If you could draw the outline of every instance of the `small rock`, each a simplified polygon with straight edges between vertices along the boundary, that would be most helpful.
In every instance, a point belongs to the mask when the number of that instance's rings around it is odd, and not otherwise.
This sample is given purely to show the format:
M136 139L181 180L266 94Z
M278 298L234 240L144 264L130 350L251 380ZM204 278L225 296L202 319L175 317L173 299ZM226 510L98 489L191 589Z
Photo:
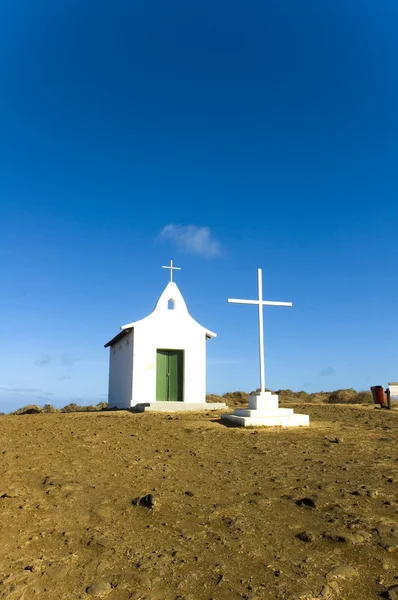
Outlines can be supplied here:
M86 593L90 595L97 596L101 596L107 594L111 591L111 586L109 583L103 582L98 582L91 585L86 588Z
M396 483L397 481L396 479L392 477L389 477L385 480L389 483Z
M379 494L378 490L367 490L366 495L371 498L375 498L379 496Z
M362 543L370 539L372 535L367 532L361 531L355 531L357 532L331 533L324 533L323 537L333 542L338 543L350 543L354 545Z
M344 543L347 541L346 536L341 534L335 533L330 533L326 532L322 534L324 538L336 543Z
M347 542L355 545L363 543L368 540L372 537L371 534L365 531L356 531L356 532L344 534L345 540Z
M144 573L137 572L137 569L128 568L123 575L123 579L128 582L130 586L138 586L150 589L152 585L150 578Z
M101 537L97 538L93 538L88 541L87 545L91 547L99 546L104 548L109 545L109 539L105 537Z
M309 542L313 541L314 538L312 534L308 532L304 531L299 533L294 537L304 542Z
M138 505L151 509L157 504L157 499L151 494L147 494L146 496L140 497L135 498L132 502L133 505Z
M384 595L388 600L398 600L398 585L394 585L388 589Z
M323 587L320 594L319 598L323 599L324 600L331 600L335 598L335 597L339 595L340 591L339 587L336 581L330 581L329 583L324 586Z
M57 565L49 567L45 572L46 575L52 579L55 580L59 579L66 575L66 574L69 570L69 569L68 565L64 564L60 564L62 565Z
M346 579L359 576L359 572L353 567L346 565L339 565L334 568L326 574L326 579L328 583L335 579Z
M330 443L334 443L338 444L343 442L344 441L340 438L338 437L334 437L336 438L330 439L329 440Z
M316 508L317 499L315 495L311 497L304 497L295 501L298 506L304 506L310 508Z
M185 491L185 495L191 497L195 496L194 495L194 493L193 492L188 490L189 491Z
M19 491L15 490L12 490L8 489L10 490L0 492L0 498L8 499L15 498L19 496Z
M380 546L385 550L389 552L392 552L398 549L398 539L393 537L387 537L385 538L381 538L379 542L379 546Z
M4 597L6 597L11 594L13 594L17 592L22 592L22 598L24 595L23 590L26 589L24 585L21 583L12 583L10 586L10 590L8 594Z
M393 531L393 527L391 525L389 521L385 520L384 522L379 523L376 529L376 531L380 538L387 537L391 535Z

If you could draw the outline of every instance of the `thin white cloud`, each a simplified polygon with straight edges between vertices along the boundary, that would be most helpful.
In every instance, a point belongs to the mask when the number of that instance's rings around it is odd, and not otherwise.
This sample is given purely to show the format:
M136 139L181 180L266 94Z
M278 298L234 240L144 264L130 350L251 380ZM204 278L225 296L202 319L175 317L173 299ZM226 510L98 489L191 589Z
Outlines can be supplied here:
M62 364L65 366L71 366L73 365L80 360L78 357L70 356L72 355L63 354L60 359Z
M42 393L42 390L39 388L26 388L22 387L4 386L0 386L0 392L8 392L18 394L35 394Z
M161 231L159 237L162 239L166 239L171 241L178 247L190 253L208 258L213 258L220 255L222 250L220 242L214 239L210 230L208 227L202 227L194 225L183 225L167 224Z
M35 365L40 366L46 366L52 362L52 358L48 355L43 355L43 356L35 361Z
M336 374L336 372L334 368L332 367L325 367L320 371L320 375L324 377L332 376Z

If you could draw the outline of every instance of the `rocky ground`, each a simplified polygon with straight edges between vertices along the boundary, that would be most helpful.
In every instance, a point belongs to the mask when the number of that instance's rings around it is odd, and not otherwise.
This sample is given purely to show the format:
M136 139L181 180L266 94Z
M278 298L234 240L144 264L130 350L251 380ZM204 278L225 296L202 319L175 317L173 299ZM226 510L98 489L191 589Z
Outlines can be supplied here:
M311 415L311 428L296 429L235 429L220 424L217 414L132 414L124 411L112 412L4 416L0 418L0 506L1 510L0 597L12 600L105 598L111 600L232 600L236 599L303 600L325 599L364 600L382 597L398 598L398 410L384 411L362 406L301 405L299 411ZM144 502L132 501L150 495Z

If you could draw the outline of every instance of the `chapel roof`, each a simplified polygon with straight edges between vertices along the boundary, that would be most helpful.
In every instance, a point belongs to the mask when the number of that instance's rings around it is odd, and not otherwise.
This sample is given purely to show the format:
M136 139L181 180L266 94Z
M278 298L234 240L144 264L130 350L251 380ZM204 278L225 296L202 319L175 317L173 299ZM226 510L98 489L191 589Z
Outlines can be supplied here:
M149 315L143 319L121 326L121 331L113 338L105 344L105 348L112 346L118 342L135 328L134 327L149 319L154 317L161 318L162 314L176 311L176 313L185 313L186 317L190 319L203 329L203 333L205 334L207 339L214 338L217 334L202 326L194 320L189 313L184 299L176 283L171 281L169 282L159 298L156 304L154 311ZM168 305L170 300L174 303L174 310L170 310Z
M123 339L126 335L132 331L133 327L130 328L126 329L125 329L119 332L117 335L104 345L105 348L112 346Z

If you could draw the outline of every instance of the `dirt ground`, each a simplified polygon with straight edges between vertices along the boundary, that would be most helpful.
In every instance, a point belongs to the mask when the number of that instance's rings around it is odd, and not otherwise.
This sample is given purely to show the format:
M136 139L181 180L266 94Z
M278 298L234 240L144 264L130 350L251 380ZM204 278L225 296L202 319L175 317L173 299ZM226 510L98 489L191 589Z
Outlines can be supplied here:
M105 598L109 600L145 600L323 599L364 600L376 598L398 583L398 411L381 411L372 407L301 405L297 410L311 415L311 428L293 429L244 429L224 427L218 420L218 414L133 414L125 411L115 412L6 416L0 417L0 508L1 512L0 597L12 600ZM152 508L132 504L133 499L152 493L156 505Z

